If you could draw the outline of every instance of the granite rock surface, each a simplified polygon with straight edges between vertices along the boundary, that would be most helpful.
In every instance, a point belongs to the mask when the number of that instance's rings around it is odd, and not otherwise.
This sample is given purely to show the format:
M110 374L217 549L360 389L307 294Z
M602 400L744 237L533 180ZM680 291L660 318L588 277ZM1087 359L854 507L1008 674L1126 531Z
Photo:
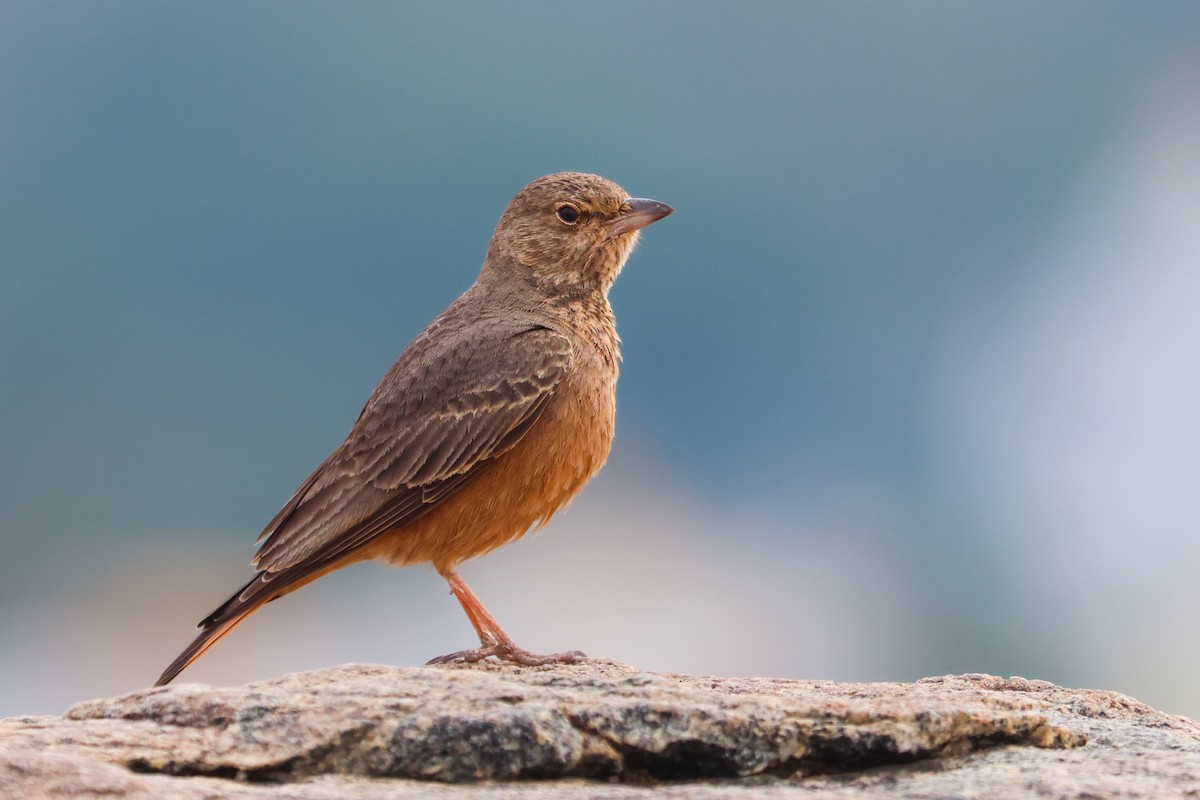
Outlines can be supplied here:
M714 678L648 673L617 663L592 660L576 665L529 668L493 664L408 668L350 665L226 689L183 684L78 704L61 717L19 717L0 721L0 798L286 798L313 800L427 797L616 798L660 797L960 798L1200 798L1200 725L1186 718L1169 716L1116 693L1066 689L1044 682L979 675L932 678L909 684Z

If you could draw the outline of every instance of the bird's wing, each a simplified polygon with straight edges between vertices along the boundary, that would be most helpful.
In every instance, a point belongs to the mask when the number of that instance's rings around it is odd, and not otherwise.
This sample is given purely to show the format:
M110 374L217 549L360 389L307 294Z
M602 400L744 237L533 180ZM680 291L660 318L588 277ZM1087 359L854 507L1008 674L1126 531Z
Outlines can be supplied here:
M568 339L545 328L533 327L499 336L448 337L436 342L418 340L385 377L368 402L345 442L309 477L260 536L261 546L254 561L267 582L274 573L328 564L385 532L406 525L434 508L472 479L481 465L507 451L529 430L557 389L572 362L572 351Z
M344 443L307 479L264 531L255 561L260 572L200 623L201 632L162 674L155 685L166 684L256 609L333 569L346 556L382 533L399 528L435 508L472 479L484 464L512 448L535 423L569 370L573 355L567 339L543 327L514 328L503 322L448 334L443 323L437 322L404 353L374 392Z

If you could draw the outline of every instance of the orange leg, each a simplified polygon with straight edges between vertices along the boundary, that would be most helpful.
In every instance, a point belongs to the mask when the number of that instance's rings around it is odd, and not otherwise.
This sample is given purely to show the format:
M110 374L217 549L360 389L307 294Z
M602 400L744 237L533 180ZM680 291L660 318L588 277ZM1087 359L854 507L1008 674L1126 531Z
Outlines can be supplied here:
M438 569L439 573L446 580L480 638L481 647L437 657L428 662L429 665L461 661L471 663L491 657L525 666L536 666L563 663L573 663L584 658L584 653L573 651L550 655L537 655L518 647L504 631L496 620L469 588L453 568Z

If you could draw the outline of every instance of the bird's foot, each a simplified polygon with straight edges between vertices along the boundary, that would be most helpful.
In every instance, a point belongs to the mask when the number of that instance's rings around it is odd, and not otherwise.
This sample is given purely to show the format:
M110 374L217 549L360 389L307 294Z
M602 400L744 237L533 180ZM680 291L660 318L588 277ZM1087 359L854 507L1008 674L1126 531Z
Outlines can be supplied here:
M511 642L497 642L469 650L461 651L437 657L427 662L427 665L433 665L451 663L474 663L491 657L501 661L524 666L537 666L576 663L586 659L585 654L579 651L570 651L556 654L542 655L532 653L517 646Z

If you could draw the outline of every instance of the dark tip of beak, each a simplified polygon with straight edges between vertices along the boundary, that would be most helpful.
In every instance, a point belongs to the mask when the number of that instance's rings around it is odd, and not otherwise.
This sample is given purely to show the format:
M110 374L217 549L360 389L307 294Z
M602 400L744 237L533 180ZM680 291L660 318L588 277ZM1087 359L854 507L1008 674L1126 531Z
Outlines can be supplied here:
M611 235L616 235L628 233L641 229L673 213L674 209L670 206L655 200L639 198L632 198L627 201L630 210L624 212L609 222L608 227Z

